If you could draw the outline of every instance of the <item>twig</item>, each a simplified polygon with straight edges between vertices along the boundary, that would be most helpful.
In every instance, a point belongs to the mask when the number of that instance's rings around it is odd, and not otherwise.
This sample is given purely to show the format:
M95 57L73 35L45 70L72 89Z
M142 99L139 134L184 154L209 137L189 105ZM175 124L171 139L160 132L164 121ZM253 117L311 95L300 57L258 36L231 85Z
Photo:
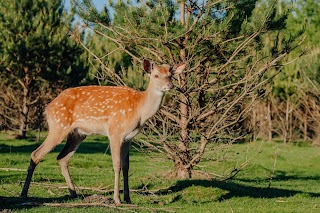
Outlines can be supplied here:
M279 152L279 148L277 145L274 155L274 160L271 175L270 173L268 188L272 187L271 186L272 181L275 176L275 172L276 168L277 160Z
M17 196L18 195L17 192L13 191L7 189L2 186L1 185L1 189L8 193L12 195L13 196Z
M0 170L5 171L18 171L25 172L28 170L24 169L12 168L0 168Z
M98 207L96 206L103 207L107 207L119 209L133 208L137 208L139 206L135 205L129 204L118 206L117 206L114 204L108 204L100 202L98 203L43 203L42 205L46 206L57 207L71 208L76 207ZM126 208L121 208L121 206L125 207Z
M220 181L226 181L232 179L234 177L248 165L251 160L255 158L257 155L261 153L262 145L262 143L261 143L259 148L258 152L257 152L252 156L240 165L239 167L235 168L222 180Z
M108 186L99 188L100 187L81 187L77 186L76 188L80 190L87 190L99 192L104 193L109 193L113 192L113 188L112 190L107 190L108 187L113 185L113 184ZM66 189L69 187L60 184L56 184L38 183L35 182L31 185L46 187L51 188ZM130 189L130 192L140 193L145 192L149 192L147 193L153 194L153 192L159 191L155 189L155 190L137 189Z
M112 185L110 185L105 187L100 188L96 187L78 187L80 186L76 187L76 188L80 190L88 190L100 192L105 193L113 192L113 190L109 190L105 189L107 188ZM62 185L55 184L39 183L33 182L32 185L38 186L42 186L46 187L62 189L66 189L69 187Z
M96 203L45 203L41 204L44 206L57 207L69 208L80 207L107 207L115 209L124 210L145 210L154 211L159 212L157 211L168 212L175 212L174 210L162 208L157 208L141 207L137 206L139 205L127 204L123 204L119 206L117 206L114 204Z

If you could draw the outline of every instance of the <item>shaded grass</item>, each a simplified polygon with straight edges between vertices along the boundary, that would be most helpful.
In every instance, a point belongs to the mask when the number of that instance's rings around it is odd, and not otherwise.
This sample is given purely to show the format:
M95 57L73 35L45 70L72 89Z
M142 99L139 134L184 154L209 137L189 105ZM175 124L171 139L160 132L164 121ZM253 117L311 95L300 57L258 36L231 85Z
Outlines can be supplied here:
M255 142L251 143L237 144L225 150L220 147L208 147L215 151L206 153L205 160L195 169L209 172L223 174L233 169L257 153L261 152L236 178L223 182L201 176L188 180L177 180L170 178L171 163L162 158L157 153L145 154L132 149L130 155L130 172L129 176L132 200L139 207L129 211L155 211L198 212L320 212L320 164L320 148L299 144L285 145L278 143ZM112 199L113 193L113 171L110 153L106 151L108 143L105 137L88 137L82 144L70 163L71 175L77 187L80 198L73 200L68 199L68 190L61 187L66 185L64 179L60 173L56 158L63 145L59 146L45 157L36 169L29 191L29 198L25 200L20 199L19 195L26 173L30 158L30 153L39 145L32 141L11 139L6 135L0 133L0 168L13 168L18 170L11 171L0 170L0 209L25 212L110 212L114 212L114 208L101 207L97 206L73 208L42 206L47 203L60 204L73 204L82 203L84 198L97 193ZM93 189L81 189L81 187L92 187ZM126 211L125 206L117 211Z

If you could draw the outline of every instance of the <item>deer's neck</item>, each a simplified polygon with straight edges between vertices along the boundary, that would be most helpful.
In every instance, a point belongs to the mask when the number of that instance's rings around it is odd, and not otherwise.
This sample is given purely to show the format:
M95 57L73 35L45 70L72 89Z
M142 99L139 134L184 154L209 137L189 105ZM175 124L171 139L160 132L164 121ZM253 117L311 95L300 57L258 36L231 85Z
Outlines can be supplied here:
M156 90L149 85L146 91L144 91L144 100L140 109L141 109L141 122L142 124L156 113L160 106L164 95L164 92Z

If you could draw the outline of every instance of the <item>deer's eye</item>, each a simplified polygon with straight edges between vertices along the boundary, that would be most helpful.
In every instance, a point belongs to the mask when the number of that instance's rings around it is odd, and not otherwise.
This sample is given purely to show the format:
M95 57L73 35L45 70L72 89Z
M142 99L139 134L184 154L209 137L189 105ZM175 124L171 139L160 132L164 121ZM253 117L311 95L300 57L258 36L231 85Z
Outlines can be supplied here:
M157 78L160 76L156 74L154 77Z

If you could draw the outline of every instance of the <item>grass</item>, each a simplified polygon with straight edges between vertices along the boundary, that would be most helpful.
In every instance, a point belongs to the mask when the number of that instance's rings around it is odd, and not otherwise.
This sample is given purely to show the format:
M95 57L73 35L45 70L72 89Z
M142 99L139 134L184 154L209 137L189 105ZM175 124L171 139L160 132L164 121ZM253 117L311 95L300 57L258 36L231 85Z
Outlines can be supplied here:
M64 179L60 173L56 158L63 145L57 147L45 157L36 169L29 191L29 200L21 200L19 196L25 177L30 158L30 154L39 144L34 143L33 138L26 140L17 140L5 134L0 134L0 211L4 209L15 212L104 212L123 211L146 212L320 212L320 147L313 147L306 144L297 143L289 145L261 141L234 145L230 148L208 147L212 150L206 153L205 160L196 168L197 174L195 178L187 180L177 180L170 178L171 162L166 160L156 153L147 154L138 152L132 148L130 152L130 172L129 176L131 192L131 198L135 206L124 205L118 208L111 205L102 206L92 205L81 206L77 204L83 204L85 199L95 194L111 199L113 195L113 173L110 153L107 149L108 144L104 137L96 136L88 137L82 144L70 162L70 170L80 198L73 200L69 199ZM247 162L252 156L256 156L250 162L234 179L222 182L208 177L198 171L223 174Z

